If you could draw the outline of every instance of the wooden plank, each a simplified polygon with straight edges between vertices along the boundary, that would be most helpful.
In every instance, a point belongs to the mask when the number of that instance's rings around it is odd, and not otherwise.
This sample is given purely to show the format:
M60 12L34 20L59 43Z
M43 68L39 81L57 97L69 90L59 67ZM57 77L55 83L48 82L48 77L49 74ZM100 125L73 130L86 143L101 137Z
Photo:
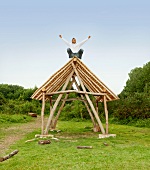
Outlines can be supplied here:
M49 100L50 108L50 114L52 109L53 108L52 101L52 96L49 96ZM49 123L52 124L52 123L53 122Z
M40 93L41 93L41 89L44 87L45 87L50 83L48 82L53 81L53 78L54 80L56 76L59 75L66 70L67 70L68 66L69 68L71 64L70 65L71 62L70 61L60 69L49 78L41 87L37 89L31 97L32 99L35 98L36 100L36 96Z
M84 101L84 96L81 94L80 94L83 101L86 107L92 121L93 125L94 128L96 126L96 122L95 121L92 113L87 103L87 102ZM74 77L74 81L76 86L79 91L80 91L80 87L78 85L76 80L75 79Z
M50 144L52 142L49 140L41 140L37 142L39 143L38 144L44 145L45 144Z
M85 96L92 110L99 125L101 130L102 134L105 134L105 131L99 117L90 99L88 95L89 94L85 94ZM76 74L78 78L82 88L85 93L86 91L86 90L83 83L82 82L77 70L76 69L76 68L73 62L72 63L73 67Z
M60 94L57 99L54 105L52 110L51 111L47 124L45 131L45 134L48 134L48 132L52 118L53 118L53 116L58 104L59 104L59 102L61 99L63 95L64 94ZM74 72L74 69L69 76L67 80L62 89L63 90L65 90Z
M57 91L53 89L56 89L54 88L59 89L62 85L63 84L64 84L67 78L71 72L72 71L72 67L69 68L71 69L64 71L66 72L63 72L61 76L57 77L58 78L54 80L56 81L51 82L51 84L47 89L47 91Z
M80 63L80 66L82 70L84 69L84 73L85 71L89 73L89 76L90 74L92 78L93 77L96 81L100 83L102 87L106 87L104 88L111 92L111 90L98 78L94 73L90 71L88 67L80 61L77 62ZM81 66L82 66L83 67L81 67ZM113 92L112 91L112 93L113 93ZM115 95L115 94L114 93L114 95Z
M44 118L45 104L45 95L46 91L43 91L42 105L41 114L41 133L43 136L44 132Z
M49 84L48 88L47 86L46 89L48 91L56 91L61 88L61 87L65 82L67 78L71 72L72 71L72 67L70 67L70 70L65 72L63 72L63 75L54 79L54 81L50 81ZM40 93L36 99L41 100L42 98L41 94Z
M104 107L106 120L106 134L108 134L108 112L107 107L106 96L104 96Z
M98 92L102 91L102 90L98 84L94 81L88 81L92 78L89 76L87 75L89 74L84 74L86 73L82 70L80 69L82 68L78 68L77 71L78 71L81 78L82 80L84 77L84 80L89 87L91 87L92 90L90 91L94 91Z
M77 149L92 149L94 147L90 146L77 146Z
M77 69L81 78L84 82L90 91L99 92L103 91L102 87L103 88L99 83L100 82L97 82L82 70L80 70L80 67ZM113 100L111 98L105 90L106 95L107 93L107 97L109 100Z
M98 115L98 101L96 101L96 111Z
M87 102L87 100L78 98L70 98L68 99L62 99L62 101L74 101L79 100L77 101Z
M58 119L63 108L67 99L69 94L66 94L66 95L59 109L54 121L53 127L55 130L57 123ZM69 86L68 89L71 89L73 82L74 81L72 81Z
M97 76L96 78L96 75L90 71L87 67L88 66L86 66L80 61L77 62L81 64L78 65L82 68L80 69L85 71L83 72L88 72L91 76L92 77L98 82L99 82L100 85L106 89L107 89L107 93L111 93L109 94L114 98L111 100L116 99L116 100L119 99L118 96L117 96L103 83L100 79L99 80Z
M61 88L67 79L68 75L69 76L70 72L69 73L67 76L66 74L62 81L56 82L58 83L54 85L57 85L52 87L51 86L46 90L49 91L56 91L60 89L61 89ZM39 95L40 99L39 97L38 100L41 100L41 97Z
M0 157L0 162L2 162L10 158L19 152L19 150L14 150L14 151L3 157Z
M55 92L47 93L46 92L46 96L47 96L51 95L50 96L57 94L71 93L75 93L84 94L88 94L96 96L105 95L107 94L105 93L96 93L83 91L71 90L62 91L64 90Z

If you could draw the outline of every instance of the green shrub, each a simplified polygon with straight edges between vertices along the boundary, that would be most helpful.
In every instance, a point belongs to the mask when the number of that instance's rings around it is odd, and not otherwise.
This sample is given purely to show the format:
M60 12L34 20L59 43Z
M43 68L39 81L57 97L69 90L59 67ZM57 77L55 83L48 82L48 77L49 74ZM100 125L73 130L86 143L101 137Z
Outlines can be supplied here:
M0 123L22 123L29 122L32 118L30 116L24 115L20 115L16 114L12 115L6 114L0 114Z

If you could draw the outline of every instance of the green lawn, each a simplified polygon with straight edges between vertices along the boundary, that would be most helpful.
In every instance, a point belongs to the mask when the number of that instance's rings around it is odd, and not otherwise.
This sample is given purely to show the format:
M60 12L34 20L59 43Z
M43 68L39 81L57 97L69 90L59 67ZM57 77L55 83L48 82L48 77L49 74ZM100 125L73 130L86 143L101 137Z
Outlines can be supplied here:
M74 122L58 121L58 128L62 131L58 133L51 133L60 140L58 141L51 140L51 144L45 145L39 145L37 140L29 143L25 143L26 140L34 138L34 135L40 133L39 129L29 134L12 146L10 148L7 152L8 153L18 148L19 153L13 157L1 163L0 164L0 169L3 170L98 170L102 169L117 170L148 170L150 166L150 129L146 128L139 128L131 126L117 125L111 124L109 128L109 132L118 135L114 138L98 139L98 133L93 133L89 127L92 127L91 122ZM93 146L93 149L77 149L76 147L80 145L88 145ZM104 143L109 144L105 147Z

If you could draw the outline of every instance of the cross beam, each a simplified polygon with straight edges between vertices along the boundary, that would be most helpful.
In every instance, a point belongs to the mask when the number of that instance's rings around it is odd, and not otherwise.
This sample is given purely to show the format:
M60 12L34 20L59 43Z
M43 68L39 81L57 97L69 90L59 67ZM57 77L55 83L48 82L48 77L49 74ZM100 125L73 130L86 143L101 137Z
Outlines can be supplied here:
M47 96L51 96L57 94L71 93L75 93L84 94L88 94L96 96L104 96L107 94L105 93L100 93L88 92L84 91L70 90L66 90L64 91L60 91L48 93L44 94Z

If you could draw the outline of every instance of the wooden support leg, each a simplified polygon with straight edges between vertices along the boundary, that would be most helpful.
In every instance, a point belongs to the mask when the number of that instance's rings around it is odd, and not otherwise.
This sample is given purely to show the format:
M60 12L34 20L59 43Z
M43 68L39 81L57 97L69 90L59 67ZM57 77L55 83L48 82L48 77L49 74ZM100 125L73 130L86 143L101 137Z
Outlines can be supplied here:
M48 134L48 132L50 125L52 119L55 111L59 103L59 102L61 99L63 95L64 94L60 94L57 99L52 109L47 123L45 131L45 134ZM62 89L62 91L65 90L74 72L74 70L73 70L66 81Z
M85 96L93 112L98 123L101 130L102 134L105 134L105 131L99 117L94 107L92 102L87 94L85 94ZM86 88L85 88L83 83L81 79L75 66L73 62L72 61L72 65L76 74L78 78L82 88L84 92L86 92Z
M66 100L67 99L69 94L66 94L65 98L63 99L65 99L62 103L56 116L54 121L53 128L54 130L56 127L56 125L61 112L65 104ZM73 80L70 84L68 89L70 90L72 86L73 82Z
M52 105L52 97L51 95L49 99L50 109L50 114L52 109L53 108ZM53 122L51 120L50 126L54 125L53 124Z
M108 112L107 107L106 96L104 94L104 107L106 120L106 134L108 134Z
M98 115L98 101L96 101L96 111Z
M94 119L93 115L88 105L85 101L83 101L85 105L90 116L93 124L93 127L96 127L96 123ZM78 85L76 80L75 79L74 77L74 81L76 86L79 91L80 91L80 87ZM84 99L84 97L81 93L81 99L85 100Z
M41 116L41 133L43 136L44 132L44 118L45 104L45 91L43 91L42 103Z

